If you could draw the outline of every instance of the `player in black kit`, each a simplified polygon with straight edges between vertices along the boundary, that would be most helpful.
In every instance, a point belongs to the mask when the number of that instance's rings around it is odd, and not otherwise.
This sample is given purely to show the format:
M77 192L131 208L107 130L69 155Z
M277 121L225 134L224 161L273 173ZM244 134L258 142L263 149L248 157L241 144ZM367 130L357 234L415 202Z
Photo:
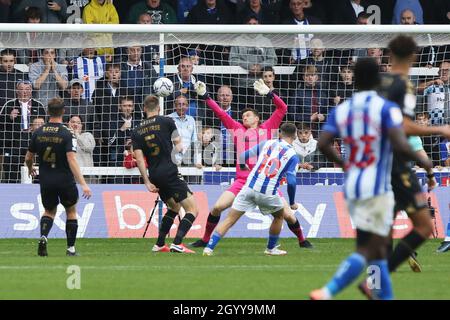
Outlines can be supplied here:
M48 106L49 122L40 127L32 136L26 156L25 162L28 168L29 175L33 177L37 175L36 171L33 167L33 163L34 155L37 154L39 158L39 177L42 202L45 211L40 222L40 228L41 236L38 247L38 256L47 256L47 238L53 223L53 222L59 202L64 206L67 217L66 224L67 246L66 256L76 256L75 243L78 226L77 219L76 204L78 200L78 191L76 186L75 179L80 183L84 198L90 198L91 192L82 175L76 159L76 139L69 129L62 122L62 117L64 113L64 103L62 99L58 98L54 98L49 101Z
M388 260L389 272L394 271L405 261L409 258L409 263L412 270L420 273L421 267L416 258L415 250L420 247L433 232L433 225L427 202L426 196L422 190L417 177L413 171L410 162L394 152L391 180L396 203L394 213L403 210L407 213L413 224L413 230L400 241L392 252ZM393 39L389 44L390 56L392 67L391 74L383 74L378 92L385 97L399 105L404 116L403 125L405 132L408 136L441 135L450 138L450 126L422 126L415 123L416 92L414 87L408 78L410 67L414 63L417 47L413 37L400 35ZM433 189L437 184L432 170L427 172L428 184L428 190ZM359 284L359 289L369 298L374 298L364 282Z
M158 239L152 250L154 252L165 252L196 253L182 245L182 240L191 227L197 215L198 211L194 197L187 184L182 178L172 158L176 151L181 148L181 138L178 134L174 121L170 118L159 115L160 111L159 100L156 96L147 96L144 102L144 110L146 114L146 119L141 122L140 126L133 131L132 136L132 142L138 167L142 176L147 189L151 192L158 192L162 200L165 202L168 209L161 222ZM174 240L170 247L165 245L165 239L181 207L183 207L186 213L180 223ZM147 160L148 170L148 176L145 164ZM174 146L176 150L173 152Z

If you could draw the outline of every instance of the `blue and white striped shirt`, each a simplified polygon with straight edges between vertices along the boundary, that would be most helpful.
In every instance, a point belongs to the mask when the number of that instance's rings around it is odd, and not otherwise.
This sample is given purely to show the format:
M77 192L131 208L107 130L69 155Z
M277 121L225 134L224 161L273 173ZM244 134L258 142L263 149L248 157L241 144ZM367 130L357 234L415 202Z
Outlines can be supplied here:
M266 142L262 148L256 164L247 178L246 186L261 193L269 195L275 195L280 185L281 180L285 177L287 177L289 182L289 176L294 177L292 182L295 187L295 175L299 159L293 147L283 140L277 139L273 139Z
M322 129L332 133L336 136L342 138L349 155L345 161L347 170L345 179L344 192L347 199L366 199L391 191L392 147L388 135L388 129L402 126L403 119L401 111L397 104L383 98L374 91L364 91L354 94L352 98L337 106L329 116L327 122Z

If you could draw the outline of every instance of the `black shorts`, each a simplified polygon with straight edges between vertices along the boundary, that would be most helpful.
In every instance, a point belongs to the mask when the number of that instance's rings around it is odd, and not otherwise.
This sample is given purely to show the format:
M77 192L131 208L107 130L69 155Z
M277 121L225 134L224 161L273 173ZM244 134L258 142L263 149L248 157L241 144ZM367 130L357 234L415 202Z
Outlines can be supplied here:
M398 170L392 173L391 182L394 194L395 200L395 212L403 210L409 215L414 213L419 210L428 207L427 202L425 194L423 192L416 175L411 168L405 166L402 170Z
M45 209L50 211L56 208L60 202L65 208L75 205L78 201L79 196L78 191L76 184L66 186L49 186L41 185L40 189L41 193L42 203Z
M150 181L159 189L159 194L162 200L165 202L171 198L178 203L184 200L189 197L192 193L183 177L179 174L167 176L163 178L150 177Z

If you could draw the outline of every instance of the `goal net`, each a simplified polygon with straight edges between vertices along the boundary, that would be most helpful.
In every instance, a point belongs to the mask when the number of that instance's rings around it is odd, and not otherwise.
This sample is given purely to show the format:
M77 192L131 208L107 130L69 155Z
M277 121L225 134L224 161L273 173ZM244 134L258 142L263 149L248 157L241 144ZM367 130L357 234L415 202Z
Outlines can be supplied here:
M1 182L16 190L39 180L31 181L22 165L32 132L46 121L46 106L51 98L60 97L65 100L66 109L64 120L78 137L78 160L89 183L101 185L141 184L130 141L130 134L143 117L143 99L153 92L153 82L164 75L174 83L174 94L162 100L162 114L173 117L182 138L183 152L174 157L185 179L190 183L202 186L221 186L223 191L234 179L238 146L252 143L244 132L233 141L233 134L205 102L195 95L194 84L198 81L205 82L210 95L230 118L242 124L242 112L249 108L256 109L260 124L275 118L277 108L271 99L258 95L253 88L253 81L261 79L280 96L288 106L283 121L295 122L300 130L295 146L301 160L297 181L304 197L308 198L309 185L342 185L344 174L319 153L316 145L321 126L334 106L350 98L354 90L353 67L358 58L369 56L376 58L382 72L390 72L387 44L399 32L413 36L419 46L416 62L410 73L410 79L417 89L417 122L440 125L449 123L449 104L450 32L445 26L269 26L255 26L117 25L40 25L16 24L0 27L1 66L0 77L0 138ZM440 137L422 137L424 149L433 161L441 185L448 184L449 142ZM334 146L345 158L348 152L337 139Z

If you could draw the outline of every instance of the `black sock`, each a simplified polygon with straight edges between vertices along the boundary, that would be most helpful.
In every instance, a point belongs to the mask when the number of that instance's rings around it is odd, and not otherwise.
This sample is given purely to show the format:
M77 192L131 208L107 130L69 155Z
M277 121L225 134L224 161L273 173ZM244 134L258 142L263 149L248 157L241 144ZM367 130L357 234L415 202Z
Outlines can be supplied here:
M394 249L394 242L392 236L389 240L388 245L387 243L386 253L386 257L390 258L393 253Z
M207 223L208 222L216 224L220 221L220 214L219 216L215 216L210 213L209 214L207 219Z
M158 238L156 243L159 247L164 246L165 242L165 239L170 229L173 224L174 220L178 213L171 210L168 210L162 219L161 224L159 230Z
M40 224L40 228L41 236L49 237L48 236L53 224L53 219L47 216L43 216L41 219Z
M181 244L182 240L186 234L187 234L191 227L195 219L195 216L191 213L186 213L179 226L178 229L176 236L173 242L176 246L177 245Z
M71 247L75 245L76 238L78 226L78 223L76 219L72 219L74 220L67 220L66 223L66 231L67 243L67 247Z
M389 257L388 262L389 271L391 272L396 270L398 266L408 259L408 258L426 239L424 238L413 229L409 234L402 239L400 241L395 248L393 254Z

